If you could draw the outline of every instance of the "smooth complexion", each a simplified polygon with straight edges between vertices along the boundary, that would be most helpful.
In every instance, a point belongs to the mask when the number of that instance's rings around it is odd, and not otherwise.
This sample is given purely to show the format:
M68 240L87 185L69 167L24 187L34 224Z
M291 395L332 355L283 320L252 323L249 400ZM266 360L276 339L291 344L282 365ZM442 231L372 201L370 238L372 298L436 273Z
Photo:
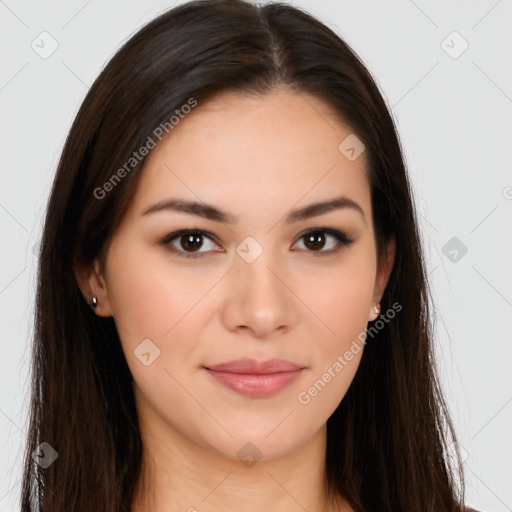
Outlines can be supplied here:
M134 391L146 456L143 474L151 487L151 502L137 490L132 503L132 512L217 511L351 511L345 501L326 503L324 468L327 420L344 396L359 365L362 351L307 406L299 403L296 395L310 387L376 316L372 307L380 302L394 261L395 245L391 238L385 263L378 268L369 184L364 170L365 154L350 162L337 147L351 132L322 101L310 96L280 89L262 97L226 93L198 106L148 155L133 203L109 246L104 269L97 261L75 273L85 297L98 296L97 315L113 316L134 381ZM243 357L265 360L278 357L306 367L292 383L271 396L259 398L243 395L212 378L204 367ZM166 208L143 214L159 202L173 199L211 205L227 215L221 220ZM291 221L292 212L343 196L360 206L338 208ZM157 346L161 354L147 367L133 353L145 338ZM258 243L248 247L250 252L260 247L263 252L250 264L236 250L248 236ZM237 454L250 442L262 457L253 465L244 464ZM325 231L308 243L308 231L327 229L340 231L351 242L345 245ZM191 248L186 236L169 236L180 230L206 231Z

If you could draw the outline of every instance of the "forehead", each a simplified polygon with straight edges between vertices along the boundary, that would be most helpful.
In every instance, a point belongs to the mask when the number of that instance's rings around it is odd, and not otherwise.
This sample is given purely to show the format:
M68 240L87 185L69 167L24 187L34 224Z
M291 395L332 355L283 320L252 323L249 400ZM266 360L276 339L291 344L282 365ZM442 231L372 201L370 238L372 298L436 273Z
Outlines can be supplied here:
M356 160L349 160L340 149L340 143L353 135L351 129L322 101L314 97L285 90L278 90L265 95L244 95L237 93L225 93L198 105L175 126L172 130L147 156L132 208L141 212L149 202L172 196L233 206L227 209L242 212L249 209L263 210L278 205L281 210L302 204L343 194L353 198L367 211L370 207L369 187L366 176L364 151Z

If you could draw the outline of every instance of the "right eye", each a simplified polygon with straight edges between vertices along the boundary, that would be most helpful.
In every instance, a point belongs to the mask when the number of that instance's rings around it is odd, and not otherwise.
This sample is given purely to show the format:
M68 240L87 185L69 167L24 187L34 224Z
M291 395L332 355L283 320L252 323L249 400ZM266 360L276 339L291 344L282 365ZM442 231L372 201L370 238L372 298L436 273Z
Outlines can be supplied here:
M181 230L168 235L160 242L165 246L175 253L182 257L193 258L199 257L200 254L202 254L212 251L219 252L222 250L213 240L213 235L207 234L206 232L198 230ZM206 250L199 250L205 248L204 240L210 240L211 247L209 249L206 243Z

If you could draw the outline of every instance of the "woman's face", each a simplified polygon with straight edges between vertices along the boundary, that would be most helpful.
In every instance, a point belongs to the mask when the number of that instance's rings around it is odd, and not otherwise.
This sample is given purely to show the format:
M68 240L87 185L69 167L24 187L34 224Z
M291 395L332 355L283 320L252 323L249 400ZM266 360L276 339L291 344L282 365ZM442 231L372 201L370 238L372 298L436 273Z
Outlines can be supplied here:
M254 456L270 459L284 455L299 447L318 432L343 398L356 372L362 353L362 335L384 290L390 267L378 272L369 185L364 171L365 156L348 127L336 121L326 105L313 97L282 90L257 98L227 93L195 108L148 155L133 203L110 245L102 275L95 273L89 293L98 295L97 314L114 317L126 359L132 373L139 415L156 420L162 431L235 460L254 450ZM262 361L280 359L296 364L299 370L276 373L287 368L268 365L266 377L235 365L226 373L207 369L242 357ZM328 204L339 199L334 208L311 205ZM152 208L167 201L175 207Z

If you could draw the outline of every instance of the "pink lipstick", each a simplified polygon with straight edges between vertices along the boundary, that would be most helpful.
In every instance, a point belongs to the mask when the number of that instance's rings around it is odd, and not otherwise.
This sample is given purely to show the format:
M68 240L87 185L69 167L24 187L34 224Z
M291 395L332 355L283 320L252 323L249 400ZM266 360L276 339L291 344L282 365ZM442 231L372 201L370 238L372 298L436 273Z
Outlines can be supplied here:
M264 361L259 361L249 358L242 358L211 366L204 367L211 376L226 387L244 395L255 398L263 398L271 396L277 393L288 386L297 379L305 367L292 362L280 359L272 359Z

